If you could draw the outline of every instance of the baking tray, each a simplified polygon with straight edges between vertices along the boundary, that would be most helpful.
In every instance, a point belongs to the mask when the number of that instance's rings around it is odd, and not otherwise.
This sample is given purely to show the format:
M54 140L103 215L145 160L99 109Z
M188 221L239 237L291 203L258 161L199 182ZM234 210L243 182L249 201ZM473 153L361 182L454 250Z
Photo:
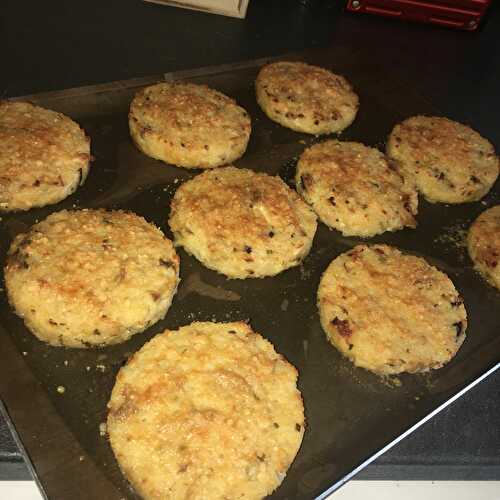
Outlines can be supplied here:
M476 216L499 199L499 184L481 202L459 205L430 204L420 199L418 227L375 237L367 241L387 243L423 257L449 275L465 299L469 320L466 341L454 359L445 367L432 373L381 379L353 366L328 343L320 325L316 307L316 292L321 273L333 258L364 240L344 237L320 224L310 253L302 265L269 279L230 280L205 268L180 249L182 281L167 318L123 344L98 350L77 350L49 347L34 338L10 309L3 291L0 297L0 393L45 495L50 499L135 498L114 460L107 438L100 433L100 424L106 421L106 405L118 370L128 357L153 336L167 328L174 329L195 320L250 320L252 327L270 340L300 371L299 386L304 398L307 426L303 444L281 487L270 497L293 499L323 498L383 452L498 367L500 359L500 293L485 283L474 271L463 244L465 230ZM30 96L29 101L66 113L78 121L92 138L92 153L95 158L87 181L75 194L59 204L23 213L2 215L0 230L0 252L2 266L12 238L54 211L76 207L122 208L134 211L158 225L171 237L167 222L170 199L180 183L198 173L166 165L142 155L133 145L128 135L127 110L134 93L142 87L166 79L180 79L207 84L235 98L251 114L253 129L247 153L235 165L279 175L291 185L297 156L309 145L321 139L290 131L268 120L255 103L253 82L260 66L272 59L268 59ZM439 114L439 110L407 86L383 74L376 60L360 57L347 47L315 49L279 59L302 60L327 67L347 76L360 96L361 107L357 119L340 137L346 140L355 140L383 148L385 138L396 123L413 114ZM62 395L56 390L61 384L66 390ZM493 140L492 131L481 131Z

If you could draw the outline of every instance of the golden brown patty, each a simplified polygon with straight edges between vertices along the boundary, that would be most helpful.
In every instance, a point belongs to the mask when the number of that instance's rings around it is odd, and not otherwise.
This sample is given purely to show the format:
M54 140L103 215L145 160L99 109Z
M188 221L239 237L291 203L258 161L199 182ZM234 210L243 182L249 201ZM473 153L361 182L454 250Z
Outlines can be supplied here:
M18 315L24 319L26 325L39 339L56 346L81 347L98 346L122 342L164 317L178 285L179 261L172 244L160 230L137 215L120 211L82 210L57 212L35 225L26 233L16 237L9 250L5 272L5 278L9 300Z
M298 62L276 62L263 67L259 73L256 82L256 95L258 103L270 119L284 126L300 132L315 134L325 134L341 131L352 123L356 115L359 105L358 97L346 79L323 68Z
M131 135L137 147L147 155L181 167L192 168L211 168L230 163L243 155L246 149L251 130L250 117L244 109L237 105L234 100L217 91L211 89L206 86L187 83L162 83L145 88L137 93L130 106L129 121Z
M88 174L90 157L90 142L79 125L65 115L24 102L12 102L2 101L0 105L0 210L7 211L25 210L59 202L74 192L85 180Z
M233 278L241 278L271 276L299 263L309 252L317 226L314 212L280 178L235 167L227 167L206 172L183 184L176 192L172 202L169 223L174 235L176 244L182 246L208 267Z
M296 182L297 190L312 207L322 221L330 227L338 230L348 237L354 235L368 237L388 231L393 231L406 227L416 227L415 216L417 212L418 196L413 184L404 177L396 162L387 158L379 151L359 143L332 140L314 145L304 151L299 160L296 173Z
M107 427L112 448L122 471L140 495L146 499L198 500L225 499L261 499L279 486L299 449L304 434L304 411L301 396L296 386L297 370L273 349L272 345L243 322L233 323L193 323L176 331L165 331L143 346L120 371L111 395Z
M494 286L500 289L500 204L483 212L472 225L469 231L468 238L468 248L470 256L474 263L476 269Z
M497 178L499 171L499 163L492 144L469 127L445 118L438 117L416 116L408 119L396 126L390 135L387 146L388 155L400 161L401 165L415 181L418 189L430 202L460 203L478 200L488 192Z
M318 303L322 325L330 342L356 365L380 374L396 374L402 372L420 372L441 367L452 359L463 342L467 325L466 311L462 300L450 279L421 258L403 254L395 248L385 245L364 246L360 245L334 259L322 276L318 292Z

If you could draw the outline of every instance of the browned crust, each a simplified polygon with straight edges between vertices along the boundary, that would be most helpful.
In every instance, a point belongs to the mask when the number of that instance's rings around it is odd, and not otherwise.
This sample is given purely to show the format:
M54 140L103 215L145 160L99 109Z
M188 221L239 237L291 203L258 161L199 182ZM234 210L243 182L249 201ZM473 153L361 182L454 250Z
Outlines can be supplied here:
M148 87L138 92L131 104L129 115L129 125L132 138L141 151L154 158L185 168L211 168L229 163L240 157L246 149L251 131L251 122L248 113L231 98L204 85L174 82L176 83L162 83Z
M500 290L500 205L496 205L483 212L474 222L469 230L468 239L468 250L476 268L485 278L491 284Z
M26 102L17 102L1 101L0 106L0 210L8 211L25 210L58 202L74 192L86 179L91 158L90 153L90 140L76 123L63 114L42 108Z
M337 75L323 68L298 62L276 62L263 67L260 71L256 81L256 94L258 103L266 114L273 120L291 129L312 134L323 134L341 131L352 123L356 115L359 105L359 101L350 84L343 76Z
M499 160L491 143L470 127L443 117L425 116L414 116L395 126L389 137L387 148L388 154L399 161L408 174L413 177L418 189L430 202L461 203L479 200L489 191L498 177L499 169Z
M309 251L316 229L316 217L310 208L280 178L235 167L226 167L206 172L183 184L177 191L172 201L169 223L175 237L176 244L181 245L207 266L233 278L261 277L276 274L287 268L298 264Z
M322 276L318 292L318 304L322 326L332 344L356 365L383 375L395 374L403 372L418 372L439 368L450 361L464 341L467 324L467 316L463 301L449 278L421 258L403 254L395 248L385 245L359 245L334 259Z

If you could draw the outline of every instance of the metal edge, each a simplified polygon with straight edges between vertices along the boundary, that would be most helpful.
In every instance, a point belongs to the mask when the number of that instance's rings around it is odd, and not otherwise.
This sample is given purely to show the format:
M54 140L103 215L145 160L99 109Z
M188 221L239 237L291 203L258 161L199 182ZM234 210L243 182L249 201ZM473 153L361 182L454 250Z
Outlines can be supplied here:
M298 52L294 52L283 55L259 58L240 62L217 65L171 72L163 74L165 80L177 80L185 78L194 78L200 76L210 75L211 76L222 73L227 73L228 71L246 69L258 66L261 66L270 62L287 59L300 56Z
M116 91L118 89L128 89L138 87L142 87L156 83L160 81L173 81L204 76L210 76L234 70L246 69L263 65L270 62L295 58L303 58L299 52L292 52L277 56L266 57L231 63L207 66L169 72L151 76L134 78L98 84L74 87L62 90L50 91L11 97L4 99L12 101L23 101L65 98Z
M383 454L408 436L448 406L500 368L500 363L498 363L481 375L427 415L377 452L359 465L356 468L315 498L315 500L324 500L350 480L363 469Z
M39 478L35 468L18 434L14 424L12 420L2 399L0 397L0 414L4 419L16 445L22 454L25 463L32 477L36 484L41 495L45 500L49 500Z
M99 469L57 411L47 393L39 384L33 372L26 366L24 358L18 350L4 325L0 324L0 350L4 355L7 377L0 377L0 398L6 412L0 412L5 415L7 424L14 437L14 441L18 445L43 497L48 500L53 492L54 486L53 475L54 469L46 466L47 452L52 465L60 465L63 459L69 473L75 473L75 466L77 462L77 482L81 483L92 476L93 483L90 494L96 493L96 488L102 488L106 499L121 499L123 496L120 491L106 476L100 467ZM46 426L58 426L58 433L62 429L63 436L59 436L60 441L66 439L69 445L56 448L50 447L44 450L36 445L39 438L33 434L33 428L25 422L16 421L17 428L13 424L17 417L10 418L10 413L17 413L20 405L10 404L10 400L17 397L19 384L25 384L29 386L29 396L32 400L42 404L37 407L37 417L42 419L46 423L41 429L45 436L49 431ZM15 377L16 388L12 383L11 377ZM87 458L81 462L80 456ZM56 455L62 453L64 457ZM20 364L25 364L21 369ZM9 414L9 405L11 409Z
M16 101L45 100L52 100L60 98L64 98L82 96L90 94L95 94L104 93L117 90L118 89L127 89L136 87L140 87L152 84L162 80L163 76L164 75L160 74L159 75L139 78L135 78L124 80L119 80L114 82L91 85L75 87L61 90L43 92L7 98L6 100Z

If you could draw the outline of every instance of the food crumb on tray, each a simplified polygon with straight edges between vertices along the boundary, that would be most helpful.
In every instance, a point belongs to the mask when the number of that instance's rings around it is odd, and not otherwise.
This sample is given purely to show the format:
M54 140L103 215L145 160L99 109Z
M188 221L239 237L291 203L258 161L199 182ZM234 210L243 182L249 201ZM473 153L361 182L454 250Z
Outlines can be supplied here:
M99 435L103 437L107 435L107 424L104 422L103 422L99 424Z

